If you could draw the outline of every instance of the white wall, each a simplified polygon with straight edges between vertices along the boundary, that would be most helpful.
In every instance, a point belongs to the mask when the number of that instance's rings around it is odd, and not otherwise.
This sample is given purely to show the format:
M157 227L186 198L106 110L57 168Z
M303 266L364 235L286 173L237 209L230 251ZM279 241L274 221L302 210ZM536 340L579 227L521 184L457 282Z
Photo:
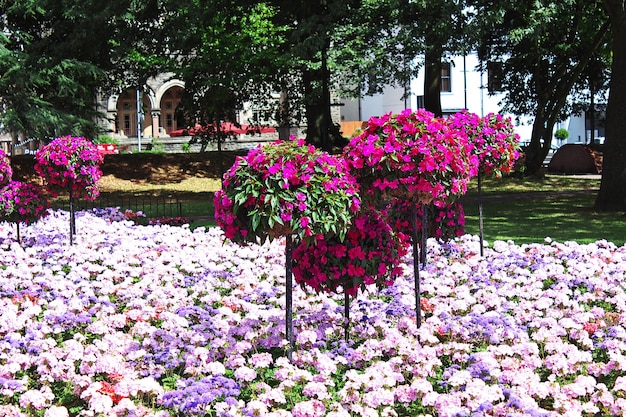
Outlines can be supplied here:
M454 113L465 108L471 112L483 116L489 113L501 113L500 101L503 96L502 94L490 95L487 89L487 74L477 71L478 59L475 54L469 54L464 58L460 56L453 59L451 69L451 92L441 92L441 101L444 114ZM398 113L406 108L417 109L417 96L423 96L424 88L424 75L422 71L410 84L410 96L408 100L402 99L404 89L388 87L382 94L365 97L359 100L343 101L345 105L341 107L342 121L367 120L373 116L379 116L389 112ZM578 134L584 139L584 119L572 116L569 120L567 125L554 127L566 127L570 132L570 138L568 142L578 142ZM514 124L521 141L529 141L532 133L532 118L522 118L518 120L512 117ZM553 144L558 145L556 139ZM506 114L502 116L511 116Z

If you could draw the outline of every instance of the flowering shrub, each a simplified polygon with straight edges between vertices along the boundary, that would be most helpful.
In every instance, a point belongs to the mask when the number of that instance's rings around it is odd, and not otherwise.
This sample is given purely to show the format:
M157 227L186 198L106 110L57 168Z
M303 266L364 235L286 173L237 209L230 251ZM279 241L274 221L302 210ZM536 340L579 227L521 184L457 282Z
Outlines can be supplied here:
M11 180L13 172L9 156L2 150L0 150L0 187L7 185Z
M452 127L468 136L474 147L474 151L479 159L479 169L482 174L500 178L503 174L512 172L515 161L519 158L519 135L514 132L514 128L510 118L503 118L500 114L490 113L483 118L465 110L449 116L448 121Z
M17 181L10 181L7 185L0 190L0 216L3 220L15 223L30 223L35 222L47 214L47 211L50 205L41 188L35 184L28 183L24 183Z
M89 243L68 248L59 238L67 223L67 212L53 210L47 218L24 230L27 251L11 240L13 227L0 222L0 388L0 415L25 416L230 416L396 416L626 416L626 292L623 281L626 271L626 247L603 241L587 244L552 242L518 245L497 240L479 257L479 238L466 235L449 243L428 242L428 263L420 274L425 320L418 330L415 325L414 281L406 258L402 259L403 275L381 291L369 287L350 302L350 343L344 343L344 307L331 293L308 294L296 286L293 292L295 338L298 344L291 361L279 354L284 346L284 243L277 241L242 247L226 241L220 228L192 231L188 228L138 227L131 222L111 222L83 212L79 237Z
M365 290L366 286L374 284L379 288L392 285L395 278L401 274L401 269L398 265L401 259L406 253L405 247L379 212L370 210L363 210L353 221L344 241L336 237L318 236L314 244L304 242L293 249L293 273L296 281L304 288L309 287L318 292L338 292L339 286L351 296L355 296L359 289Z
M313 240L315 235L333 233L343 237L350 225L353 215L359 208L360 200L355 179L347 173L342 159L332 156L293 138L288 141L278 141L253 149L245 157L239 157L223 178L223 188L216 193L214 198L216 222L224 231L227 238L239 242L254 242L257 238L274 237L288 233L295 233L302 239Z
M35 171L44 178L47 187L52 194L56 196L63 192L69 192L76 197L83 197L89 200L94 200L99 194L97 183L102 175L100 167L103 161L103 157L94 144L84 137L63 136L56 139L39 149L35 156L36 161Z
M417 210L417 237L420 242L422 238L422 228L423 210L426 206L427 214L427 237L433 237L443 241L450 240L465 234L465 217L462 204L457 201L448 204L436 200L433 204L425 205L418 205ZM392 200L387 209L388 222L407 245L411 243L412 229L412 207L414 203L399 199Z
M358 136L352 139L345 149L344 154L351 173L356 176L363 190L376 200L385 200L391 197L398 197L415 202L429 202L433 200L448 200L466 192L468 180L477 173L478 158L473 153L467 137L457 130L450 129L446 121L423 109L414 112L406 110L397 115L387 114L379 118L371 118L365 130Z

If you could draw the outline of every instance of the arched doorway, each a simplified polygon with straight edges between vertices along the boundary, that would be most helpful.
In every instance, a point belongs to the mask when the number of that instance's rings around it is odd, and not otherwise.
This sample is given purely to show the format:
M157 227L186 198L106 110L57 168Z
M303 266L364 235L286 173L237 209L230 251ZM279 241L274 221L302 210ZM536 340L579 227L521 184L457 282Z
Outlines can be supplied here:
M117 132L129 137L137 136L137 121L136 90L125 90L119 97L117 101ZM142 123L142 131L143 131L152 124L150 116L150 102L147 96L142 93L143 112L144 116Z
M176 114L176 110L181 100L183 89L179 86L173 86L167 89L162 96L160 105L161 111L161 117L160 124L168 135L172 130L176 130L184 128L183 121L178 119Z

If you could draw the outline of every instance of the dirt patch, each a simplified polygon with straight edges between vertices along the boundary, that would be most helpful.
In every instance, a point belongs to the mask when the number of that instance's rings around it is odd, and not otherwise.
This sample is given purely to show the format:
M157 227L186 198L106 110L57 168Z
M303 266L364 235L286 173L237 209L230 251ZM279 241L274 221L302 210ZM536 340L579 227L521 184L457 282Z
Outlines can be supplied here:
M101 168L104 176L109 176L139 184L161 185L178 183L195 178L207 178L220 179L220 173L228 169L234 162L237 152L225 152L220 154L216 152L169 154L154 154L146 153L130 154L106 155ZM11 158L14 173L13 178L18 181L31 182L39 182L39 178L34 169L34 156L22 155Z

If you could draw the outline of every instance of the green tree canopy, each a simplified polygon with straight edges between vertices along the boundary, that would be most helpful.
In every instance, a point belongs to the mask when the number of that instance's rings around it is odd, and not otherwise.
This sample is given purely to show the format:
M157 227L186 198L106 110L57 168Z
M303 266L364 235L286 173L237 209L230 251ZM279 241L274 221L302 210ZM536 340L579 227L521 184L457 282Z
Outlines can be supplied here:
M500 78L499 91L503 93L502 111L521 116L530 116L534 119L531 139L526 151L526 172L530 175L538 172L551 146L552 132L556 122L565 120L572 112L576 94L574 87L580 84L588 64L608 46L607 39L608 22L604 10L593 0L565 0L560 2L536 1L531 3L515 2L475 2L479 17L483 15L482 40L479 51L485 71L488 63L498 63Z

